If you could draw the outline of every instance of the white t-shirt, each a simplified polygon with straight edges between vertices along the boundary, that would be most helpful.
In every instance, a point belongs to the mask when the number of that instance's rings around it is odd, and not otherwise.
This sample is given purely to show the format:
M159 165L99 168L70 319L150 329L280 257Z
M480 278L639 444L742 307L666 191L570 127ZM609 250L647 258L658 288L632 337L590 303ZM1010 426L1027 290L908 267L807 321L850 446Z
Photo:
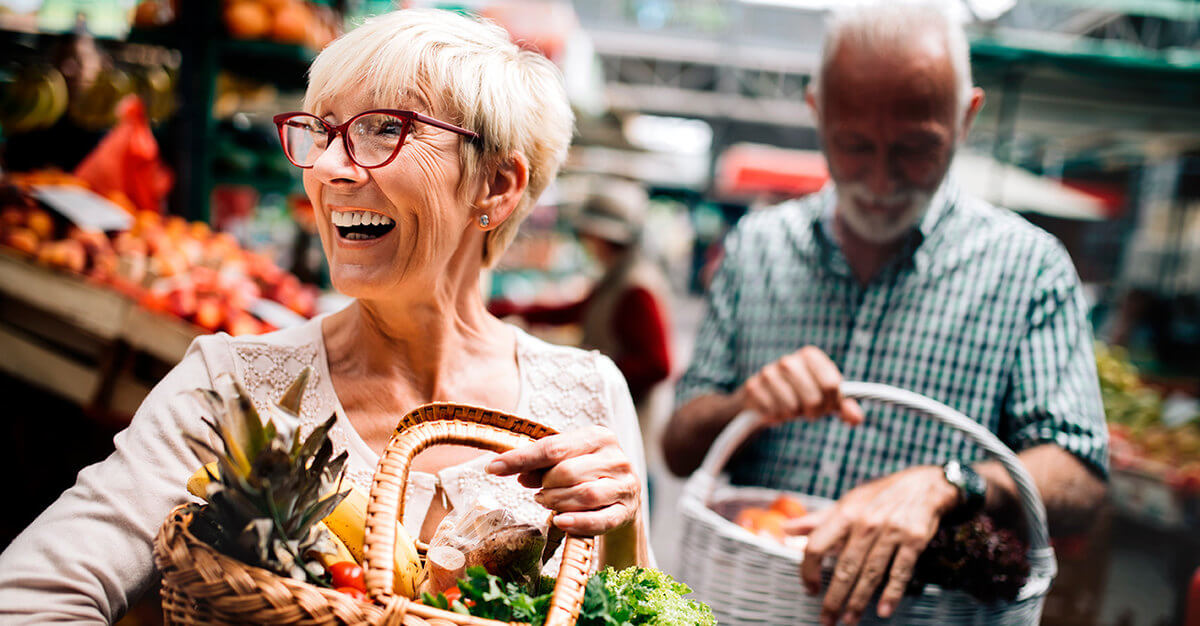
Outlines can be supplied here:
M298 327L256 337L233 338L223 333L197 338L179 364L151 391L128 427L114 438L115 450L108 458L79 472L76 484L65 492L0 554L0 623L113 622L160 577L153 563L152 542L167 514L176 506L193 499L185 489L186 480L204 462L188 446L183 435L209 436L197 404L180 393L197 388L213 388L216 376L229 372L244 386L260 409L277 400L305 366L312 366L315 373L301 402L301 420L304 433L336 412L339 419L330 436L337 450L349 450L347 476L366 490L379 458L351 427L332 387L321 328L321 317ZM520 386L517 414L562 432L597 423L612 429L642 480L643 510L645 506L645 461L636 414L624 379L612 361L598 353L547 344L515 328ZM520 486L513 477L495 477L481 471L490 455L434 474L412 473L406 495L404 524L416 536L436 484L441 482L452 505L460 508L485 489L519 516L545 516L545 511L532 500L533 491Z

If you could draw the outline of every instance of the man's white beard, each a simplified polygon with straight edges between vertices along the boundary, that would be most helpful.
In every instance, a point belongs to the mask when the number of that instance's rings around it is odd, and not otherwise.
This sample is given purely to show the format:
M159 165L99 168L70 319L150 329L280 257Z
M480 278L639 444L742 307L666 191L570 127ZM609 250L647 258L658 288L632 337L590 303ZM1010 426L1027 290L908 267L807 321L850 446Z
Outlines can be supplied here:
M932 193L914 189L910 189L886 196L878 196L861 183L836 184L837 202L837 213L849 229L860 238L875 244L891 243L908 233L926 213L933 197ZM878 213L862 209L861 204L893 206L903 204L903 208L897 212Z

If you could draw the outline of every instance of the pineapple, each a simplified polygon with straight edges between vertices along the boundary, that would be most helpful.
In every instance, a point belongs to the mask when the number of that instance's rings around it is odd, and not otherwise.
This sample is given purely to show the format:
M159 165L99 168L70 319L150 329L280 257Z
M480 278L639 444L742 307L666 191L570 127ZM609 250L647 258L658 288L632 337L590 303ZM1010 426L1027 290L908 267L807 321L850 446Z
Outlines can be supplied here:
M201 438L187 436L196 453L216 455L219 472L210 473L206 496L209 505L197 508L191 528L194 535L224 553L282 576L327 587L325 567L312 555L336 553L335 540L322 521L348 494L339 490L348 453L344 452L335 457L328 433L337 416L331 416L302 441L299 430L299 402L313 370L305 368L263 422L245 390L228 376L217 380L229 389L223 394L201 388L190 393L211 417L203 420L217 435L220 450Z

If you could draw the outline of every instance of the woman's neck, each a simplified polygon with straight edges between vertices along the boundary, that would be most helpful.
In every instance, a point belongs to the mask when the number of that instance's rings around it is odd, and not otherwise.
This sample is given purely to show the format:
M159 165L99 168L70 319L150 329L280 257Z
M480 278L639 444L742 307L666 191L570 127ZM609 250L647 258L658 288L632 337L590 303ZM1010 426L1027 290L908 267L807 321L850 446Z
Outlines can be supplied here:
M406 387L418 400L427 401L454 399L464 386L470 386L469 374L479 364L515 359L515 336L511 329L487 313L477 286L471 285L450 293L431 290L423 292L410 291L401 298L390 300L358 300L342 311L330 316L323 327L331 372L337 377L359 380L382 379Z

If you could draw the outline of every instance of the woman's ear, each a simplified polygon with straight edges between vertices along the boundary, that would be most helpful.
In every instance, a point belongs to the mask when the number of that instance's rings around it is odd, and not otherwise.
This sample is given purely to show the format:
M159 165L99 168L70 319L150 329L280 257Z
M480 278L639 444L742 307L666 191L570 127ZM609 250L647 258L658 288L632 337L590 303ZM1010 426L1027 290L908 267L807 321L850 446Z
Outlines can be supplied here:
M477 213L474 217L484 230L490 230L500 225L512 214L520 203L528 186L529 180L528 163L523 154L517 151L513 151L497 165L487 170L474 202Z

